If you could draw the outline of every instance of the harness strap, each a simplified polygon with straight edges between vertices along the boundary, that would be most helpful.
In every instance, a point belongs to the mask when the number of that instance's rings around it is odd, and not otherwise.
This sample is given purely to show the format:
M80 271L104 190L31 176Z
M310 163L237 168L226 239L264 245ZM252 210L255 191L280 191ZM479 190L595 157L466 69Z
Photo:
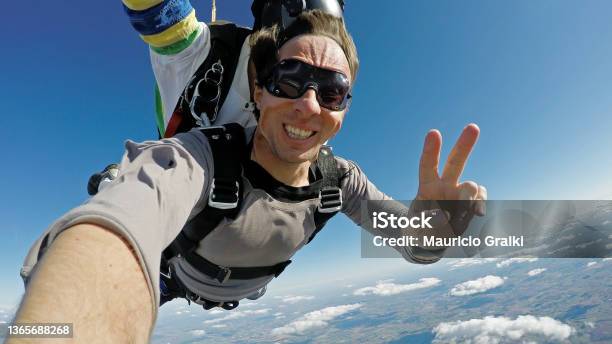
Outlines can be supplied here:
M164 137L171 137L180 132L185 132L196 126L196 122L191 113L192 109L198 114L206 114L209 121L213 124L218 111L222 106L228 94L236 72L242 46L246 38L252 30L224 21L218 21L208 25L210 30L211 48L207 57L194 74L178 101L167 128ZM200 82L207 79L207 72L214 69L213 67L217 62L222 66L222 74L215 79L220 82L211 86L211 82ZM196 93L198 95L197 99L192 99Z
M239 305L239 301L235 300L231 301L214 301L203 298L193 293L186 288L178 278L173 278L172 273L168 265L163 265L168 263L162 260L162 268L168 272L168 275L160 274L160 306L176 298L185 298L189 302L193 301L195 303L202 305L205 310L207 310L218 307L228 310L231 310L235 308Z
M162 259L162 271L168 271L167 262L173 257L179 255L184 257L186 261L199 271L223 283L230 279L244 280L273 275L277 278L291 262L290 260L270 266L240 267L226 267L218 265L204 258L195 252L200 242L215 229L224 217L235 218L239 210L242 199L242 159L248 155L243 153L247 146L245 142L244 130L240 125L233 123L220 127L212 127L200 129L208 139L214 160L214 170L208 202L206 206L202 212L187 222L177 237L164 252ZM323 227L329 219L342 209L342 195L340 187L340 177L336 162L330 147L325 146L320 149L317 165L323 177L320 194L320 204L314 214L315 230L308 240L309 243ZM205 300L185 292L185 288L181 288L180 292L187 296L182 296L195 302L202 303L205 307L234 307L238 303L218 302ZM176 279L169 275L162 275L162 279Z
M217 280L221 283L225 283L229 279L243 280L252 279L273 275L276 277L281 274L284 270L291 262L291 260L286 261L270 266L242 267L226 267L218 265L206 259L194 252L193 252L184 257L188 263L189 263L199 271Z
M179 255L186 256L195 250L201 240L205 238L225 217L234 218L240 209L239 205L242 200L242 177L242 164L241 159L242 153L246 146L244 131L240 124L231 123L224 126L204 128L200 130L207 137L212 152L214 164L214 170L208 202L203 211L204 216L198 215L187 222L177 237L163 253L167 260L174 256Z
M317 165L323 176L322 187L320 194L320 204L314 214L315 229L309 238L306 244L310 243L326 224L328 220L340 211L342 207L342 193L340 187L340 176L336 161L333 154L331 147L327 146L322 146L319 153L317 161Z

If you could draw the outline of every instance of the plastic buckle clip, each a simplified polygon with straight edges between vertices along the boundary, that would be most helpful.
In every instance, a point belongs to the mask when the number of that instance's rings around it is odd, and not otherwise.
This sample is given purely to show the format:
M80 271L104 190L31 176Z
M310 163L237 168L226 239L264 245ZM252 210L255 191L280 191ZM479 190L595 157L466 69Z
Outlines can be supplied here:
M317 210L321 213L330 213L340 211L342 207L342 192L340 188L336 187L324 187L319 194L320 204Z
M235 185L232 185L230 180L226 183L221 182L215 178L213 178L210 192L209 196L208 205L211 207L224 210L236 208L238 206L239 194L239 185L237 181L233 181ZM222 198L230 200L228 201L221 201L217 200L219 196L227 196Z

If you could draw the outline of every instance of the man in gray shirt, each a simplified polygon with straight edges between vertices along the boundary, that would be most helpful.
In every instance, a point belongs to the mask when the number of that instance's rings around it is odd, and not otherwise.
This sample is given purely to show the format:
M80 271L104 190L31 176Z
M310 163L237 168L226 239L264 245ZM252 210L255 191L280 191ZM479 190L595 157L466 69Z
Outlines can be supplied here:
M147 342L154 325L160 300L159 277L162 252L177 236L185 224L196 217L211 202L216 164L213 158L211 137L196 129L169 139L141 143L127 142L118 178L85 204L72 210L56 221L32 248L21 273L29 283L15 322L73 322L77 342L90 342L102 334L110 342ZM284 32L277 29L263 30L252 37L252 59L258 76L254 97L258 112L258 126L250 141L242 167L242 202L234 219L224 219L195 249L196 256L221 267L244 268L258 266L273 266L286 261L305 245L316 229L314 217L320 204L321 176L316 163L323 145L339 131L346 111L358 65L355 47L341 19L316 11L302 13ZM458 183L461 173L479 134L479 128L471 123L464 129L440 176L438 170L442 135L433 129L426 136L420 169L418 200L470 200L474 214L482 214L487 190L473 182ZM190 293L204 299L222 302L259 297L274 274L245 279L215 278L203 273L184 257L171 257L168 264L173 274ZM355 163L336 157L334 161L340 176L341 211L368 230L377 232L361 219L363 200L380 200L392 211L406 211L373 185ZM403 249L398 251L406 258L419 264L437 260L423 250ZM225 159L240 159L237 155Z

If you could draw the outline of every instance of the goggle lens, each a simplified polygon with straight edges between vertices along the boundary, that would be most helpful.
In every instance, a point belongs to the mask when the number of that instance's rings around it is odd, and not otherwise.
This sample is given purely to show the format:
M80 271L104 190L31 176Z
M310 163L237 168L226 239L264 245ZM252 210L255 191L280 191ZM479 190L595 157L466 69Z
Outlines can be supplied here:
M342 73L313 66L298 60L283 60L275 66L265 86L270 93L278 97L293 99L299 98L310 88L316 91L317 96L317 100L322 107L335 111L339 111L345 109L351 96L350 93L350 80Z

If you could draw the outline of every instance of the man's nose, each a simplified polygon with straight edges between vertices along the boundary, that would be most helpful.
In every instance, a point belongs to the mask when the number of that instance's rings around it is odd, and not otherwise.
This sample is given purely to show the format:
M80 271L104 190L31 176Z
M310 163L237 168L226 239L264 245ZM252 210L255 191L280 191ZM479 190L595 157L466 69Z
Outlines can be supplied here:
M309 116L318 114L322 111L318 102L316 91L313 89L308 89L300 98L296 99L295 103L295 107L298 112L305 116Z

